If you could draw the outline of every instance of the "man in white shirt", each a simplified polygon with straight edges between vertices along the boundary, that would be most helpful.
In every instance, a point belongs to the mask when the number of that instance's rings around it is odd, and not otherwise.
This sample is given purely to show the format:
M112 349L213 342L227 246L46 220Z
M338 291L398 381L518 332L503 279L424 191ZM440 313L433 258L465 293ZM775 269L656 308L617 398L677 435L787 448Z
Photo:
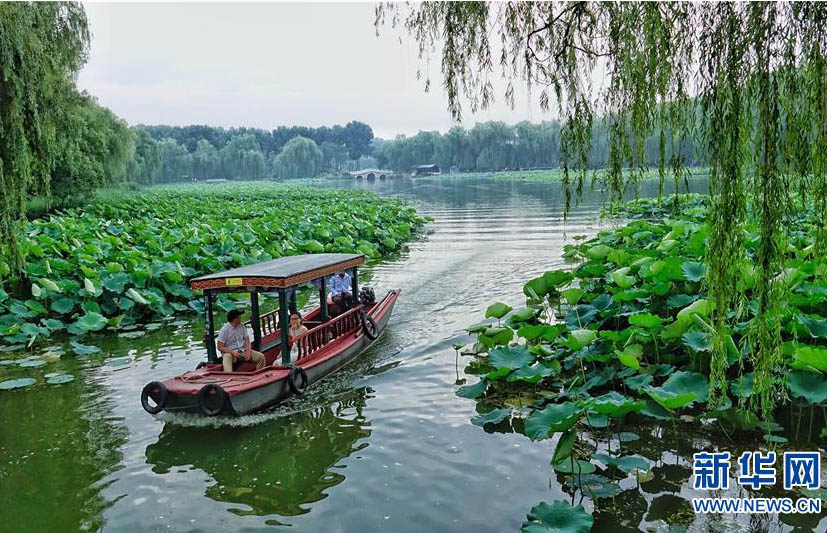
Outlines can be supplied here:
M253 361L256 366L256 370L263 368L265 365L265 358L263 354L252 349L251 342L246 328L242 323L241 318L243 313L238 310L230 310L227 315L227 321L219 332L217 339L217 345L218 351L222 354L223 370L226 372L233 372L233 362L240 360Z
M350 276L346 271L342 271L331 277L329 281L331 298L334 303L336 303L340 310L342 312L348 309L352 306L352 295L350 291L352 290L352 281Z

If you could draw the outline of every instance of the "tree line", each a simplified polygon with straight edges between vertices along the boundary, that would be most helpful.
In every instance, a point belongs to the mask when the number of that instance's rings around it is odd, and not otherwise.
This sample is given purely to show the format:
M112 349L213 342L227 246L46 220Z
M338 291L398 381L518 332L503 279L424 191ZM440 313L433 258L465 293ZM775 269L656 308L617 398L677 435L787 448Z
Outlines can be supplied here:
M524 121L511 126L503 122L490 121L477 124L468 130L457 125L444 134L434 131L423 131L411 136L399 135L395 139L375 143L374 157L380 165L398 171L406 171L415 165L435 163L445 170L451 168L463 171L491 171L511 169L558 168L563 157L561 146L561 132L563 127L559 121L547 121L536 123ZM604 120L597 120L591 128L591 137L588 159L589 168L603 168L609 159L609 124ZM644 158L638 164L658 167L661 133L657 131L645 139ZM678 155L688 166L703 164L703 156L696 152L696 145L692 136L685 136ZM668 157L672 157L672 145L666 147Z
M133 128L136 149L135 182L143 184L159 183L191 179L242 179L314 177L322 172L338 172L345 169L357 169L359 160L368 156L372 149L373 132L369 125L356 121L352 121L345 125L324 126L317 128L298 126L291 127L281 126L271 131L255 128L225 128L202 125L180 126L150 126L140 125Z

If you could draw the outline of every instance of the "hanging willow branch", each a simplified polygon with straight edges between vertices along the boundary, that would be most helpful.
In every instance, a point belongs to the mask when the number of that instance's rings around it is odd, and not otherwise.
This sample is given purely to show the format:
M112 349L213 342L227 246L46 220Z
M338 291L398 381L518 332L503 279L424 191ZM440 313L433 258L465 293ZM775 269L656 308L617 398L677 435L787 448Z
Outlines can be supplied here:
M827 25L827 5L815 2L780 3L588 2L510 2L493 4L473 2L424 3L406 5L380 4L376 12L376 25L402 26L417 41L422 58L441 52L443 80L450 113L459 121L466 103L473 113L488 106L495 99L489 77L497 71L506 81L505 100L513 105L514 81L526 83L543 108L555 112L564 123L561 140L563 179L568 210L572 195L581 192L585 180L593 125L605 120L609 132L606 186L613 200L620 199L644 162L644 138L658 134L660 189L670 172L677 185L687 175L680 156L684 140L693 134L710 166L709 263L708 289L715 304L715 335L711 365L711 400L716 402L726 387L726 343L734 318L731 309L744 309L744 285L754 279L758 312L749 334L756 385L753 407L769 419L777 395L780 378L779 317L783 306L781 252L787 245L783 219L794 202L820 212L815 247L823 254L827 247ZM754 269L743 271L747 249L745 226L748 213L757 219L761 239L754 255Z

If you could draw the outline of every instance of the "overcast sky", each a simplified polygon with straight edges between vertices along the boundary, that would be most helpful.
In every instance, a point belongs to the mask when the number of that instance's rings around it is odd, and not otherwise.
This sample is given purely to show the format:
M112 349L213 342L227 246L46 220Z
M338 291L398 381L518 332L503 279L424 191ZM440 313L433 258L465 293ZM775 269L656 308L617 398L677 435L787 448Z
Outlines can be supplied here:
M236 4L211 3L161 4L95 4L86 4L92 35L90 60L78 77L78 85L131 124L249 126L271 129L279 125L334 125L358 119L371 125L376 136L387 137L424 130L447 130L452 124L441 87L438 57L430 61L431 93L425 93L423 81L416 78L417 68L429 68L418 59L415 44L408 38L399 43L400 32L387 27L375 36L373 3L333 4L320 3ZM502 120L510 123L550 118L534 106L530 112L526 95L519 96L514 111L504 104L500 92L493 108L476 116L466 115L464 125L469 128L475 121Z

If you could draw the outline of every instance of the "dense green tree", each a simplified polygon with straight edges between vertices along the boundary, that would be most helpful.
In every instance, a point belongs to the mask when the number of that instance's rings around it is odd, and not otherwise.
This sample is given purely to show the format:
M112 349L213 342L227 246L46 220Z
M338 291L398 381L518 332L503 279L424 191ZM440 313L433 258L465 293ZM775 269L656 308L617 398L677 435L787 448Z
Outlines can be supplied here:
M302 137L295 137L288 142L281 151L273 160L273 171L275 176L284 179L316 177L322 170L324 163L324 156L321 150L313 140Z
M74 93L66 99L60 112L54 138L55 161L50 176L50 187L52 195L56 198L55 206L59 206L75 197L83 197L96 188L118 184L127 180L127 171L134 154L133 135L124 121L105 108L99 105L89 95Z
M132 130L133 134L133 140L135 147L134 157L129 164L128 173L130 181L144 185L152 185L160 180L163 164L163 157L162 150L158 142L153 139L143 128L136 128Z
M77 3L19 3L0 3L0 270L6 271L4 256L17 268L21 263L16 234L18 221L25 213L26 194L30 191L40 194L49 194L50 174L55 162L55 133L58 113L74 90L70 80L86 59L89 40L87 21L83 7Z
M219 167L219 156L218 151L207 139L198 139L195 150L191 155L192 169L192 175L198 179L209 179L214 178L218 175Z

